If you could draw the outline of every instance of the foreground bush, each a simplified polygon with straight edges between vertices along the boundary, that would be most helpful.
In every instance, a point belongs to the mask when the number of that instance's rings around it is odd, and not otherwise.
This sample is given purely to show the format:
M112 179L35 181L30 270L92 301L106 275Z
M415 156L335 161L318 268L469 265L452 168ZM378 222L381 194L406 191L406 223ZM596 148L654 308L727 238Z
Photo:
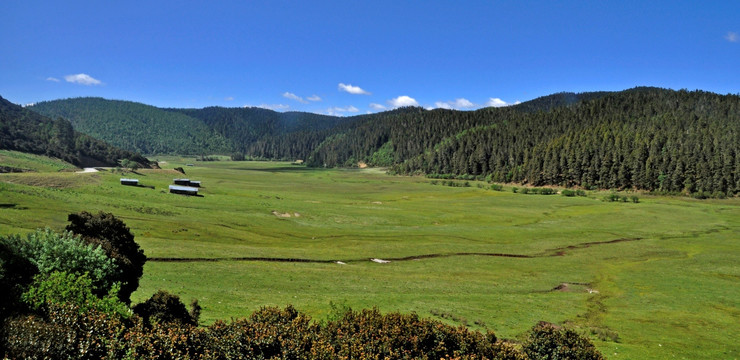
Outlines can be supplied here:
M70 223L65 229L81 236L86 243L100 246L110 258L114 260L119 270L114 281L120 282L119 298L126 303L130 303L130 295L138 288L139 280L143 274L143 269L146 258L143 251L134 240L134 236L125 224L111 213L100 212L96 215L84 211L74 214L69 214L68 219Z
M511 344L497 340L493 333L484 334L461 327L453 327L435 320L419 318L416 314L381 313L376 309L346 312L338 319L320 324L289 306L284 309L269 307L260 309L247 318L226 323L219 321L204 329L178 322L155 322L147 325L139 316L126 319L111 313L103 313L93 308L84 312L77 306L69 304L50 304L43 314L17 317L4 322L0 338L7 358L30 359L252 359L453 359L602 359L589 340L570 330L560 329L548 324L535 326L521 350Z
M524 351L530 359L548 359L557 360L561 359L598 360L603 359L603 356L597 351L592 343L586 338L581 336L574 331L569 329L561 328L549 323L542 322L536 326L530 331L529 336L523 347Z

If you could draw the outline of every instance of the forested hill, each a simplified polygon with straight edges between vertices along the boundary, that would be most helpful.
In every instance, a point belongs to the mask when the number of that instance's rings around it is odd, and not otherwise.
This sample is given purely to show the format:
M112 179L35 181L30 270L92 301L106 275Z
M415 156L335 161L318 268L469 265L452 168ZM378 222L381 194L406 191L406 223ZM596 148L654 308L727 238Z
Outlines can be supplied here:
M255 154L249 152L257 141L268 139L276 139L295 132L318 132L333 128L348 119L346 118L299 112L288 112L282 113L260 108L235 108L209 107L201 109L165 109L128 101L108 100L100 98L74 98L42 102L29 107L45 116L67 118L77 130L129 150L149 154L229 154L238 152L265 158L292 158L295 152L286 151L274 154L263 153Z
M350 166L359 162L375 165L390 165L397 173L439 176L473 176L499 182L514 182L535 185L558 185L620 189L631 188L672 192L734 194L740 193L740 97L697 91L676 91L653 88L636 88L618 92L574 94L562 93L507 108L488 108L466 112L438 109L434 110L412 109L400 114L379 116L354 123L352 127L332 134L313 151L307 162L313 166Z
M215 132L230 141L232 151L241 152L247 152L256 141L263 139L283 136L289 133L320 131L333 128L342 122L345 118L300 112L287 112L281 113L266 109L253 107L241 108L208 107L201 109L166 109L171 112L180 113L198 119ZM260 157L272 158L274 156L266 156L260 153Z
M422 154L397 162L396 170L403 173L487 175L492 181L529 183L537 186L546 184L606 188L631 188L691 193L720 192L733 195L740 192L740 97L733 95L724 96L700 91L693 92L652 89L636 89L611 94L570 106L559 107L547 112L524 113L510 110L504 115L485 109L467 115L477 118L482 125L459 132L425 149ZM440 116L438 122L449 121Z
M69 122L63 119L54 120L14 104L0 97L0 149L14 150L36 154L45 155L58 158L78 166L116 166L119 160L126 159L136 162L143 166L148 166L148 160L138 154L116 148L106 143L75 131Z
M135 103L86 98L54 101L35 105L34 110L71 119L77 130L89 132L127 148L152 153L176 153L187 154L239 152L251 157L273 159L305 159L309 166L356 166L363 162L373 166L388 166L398 173L485 177L498 182L516 182L535 185L557 185L623 189L630 188L676 192L721 192L732 194L740 193L740 96L721 95L700 91L680 91L643 87L616 92L558 93L508 107L461 111L412 107L382 113L344 118L304 113L282 113L256 108L162 109Z
M139 103L87 97L41 102L29 107L33 111L54 118L61 117L70 121L76 130L128 150L148 154L185 154L226 153L232 150L229 141L211 129L201 121L186 115Z

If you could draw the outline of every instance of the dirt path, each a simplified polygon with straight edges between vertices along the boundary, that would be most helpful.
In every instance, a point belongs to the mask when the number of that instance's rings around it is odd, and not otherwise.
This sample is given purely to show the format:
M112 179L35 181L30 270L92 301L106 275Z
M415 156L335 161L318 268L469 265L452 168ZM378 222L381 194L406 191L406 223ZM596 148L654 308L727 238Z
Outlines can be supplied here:
M85 168L81 171L77 171L76 173L92 173L99 172L99 170L95 168L91 167L87 167L89 168Z
M234 257L212 258L192 258L170 257L150 257L147 261L160 262L202 262L235 261L270 262L290 262L313 263L338 263L345 264L371 261L376 263L383 264L394 262L418 260L451 257L474 256L502 257L507 258L538 258L562 256L567 255L569 250L575 250L587 248L592 246L613 244L623 242L642 240L644 238L621 238L600 242L586 242L568 246L549 249L541 253L532 255L523 254L472 252L438 253L407 256L406 257L388 258L386 257L382 259L374 258L336 259L329 260L315 259L293 258L253 257Z

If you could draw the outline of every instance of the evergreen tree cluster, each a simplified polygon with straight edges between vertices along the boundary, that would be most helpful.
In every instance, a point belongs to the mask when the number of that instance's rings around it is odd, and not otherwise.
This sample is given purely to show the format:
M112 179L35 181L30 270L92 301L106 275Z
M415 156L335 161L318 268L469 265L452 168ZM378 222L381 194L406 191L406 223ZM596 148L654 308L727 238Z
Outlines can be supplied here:
M636 89L606 96L571 106L560 107L548 112L525 113L510 111L505 120L492 121L491 125L456 134L425 153L398 164L396 169L404 174L413 172L491 175L491 181L527 183L535 186L548 185L575 186L617 189L631 188L685 193L714 192L733 194L740 192L740 97L698 92Z
M116 166L121 159L126 159L138 163L142 166L148 166L150 161L138 154L111 146L106 143L74 130L71 124L66 120L59 118L55 120L14 104L0 97L0 149L14 150L58 158L79 166Z

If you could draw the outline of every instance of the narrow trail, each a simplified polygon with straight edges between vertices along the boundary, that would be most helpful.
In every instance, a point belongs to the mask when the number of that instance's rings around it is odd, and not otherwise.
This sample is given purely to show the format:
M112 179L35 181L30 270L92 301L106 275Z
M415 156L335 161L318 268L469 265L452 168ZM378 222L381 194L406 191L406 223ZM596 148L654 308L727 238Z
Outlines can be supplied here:
M452 257L479 256L513 258L521 258L526 259L565 256L569 250L577 250L587 248L593 246L613 244L617 243L643 240L643 238L621 238L599 242L586 242L568 246L549 249L541 253L532 255L523 254L472 252L437 253L397 257L383 258L382 261L393 262L422 260L427 259ZM190 258L180 257L150 257L147 261L160 262L208 262L231 261L264 262L307 263L354 263L378 260L378 258L335 259L331 260L296 258L262 257L226 257L214 258L194 257Z

